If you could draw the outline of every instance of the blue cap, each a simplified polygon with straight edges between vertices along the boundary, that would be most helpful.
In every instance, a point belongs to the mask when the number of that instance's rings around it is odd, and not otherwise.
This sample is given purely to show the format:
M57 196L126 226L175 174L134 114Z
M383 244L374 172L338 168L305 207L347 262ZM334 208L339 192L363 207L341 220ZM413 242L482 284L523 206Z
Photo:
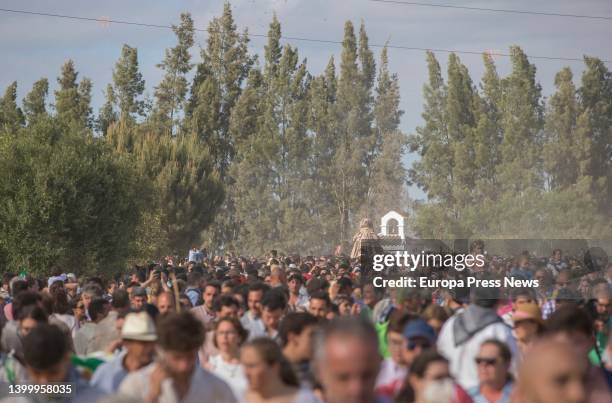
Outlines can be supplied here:
M403 331L403 336L407 339L411 339L417 337L424 338L433 344L435 340L435 334L434 330L427 322L422 319L416 319L408 322Z

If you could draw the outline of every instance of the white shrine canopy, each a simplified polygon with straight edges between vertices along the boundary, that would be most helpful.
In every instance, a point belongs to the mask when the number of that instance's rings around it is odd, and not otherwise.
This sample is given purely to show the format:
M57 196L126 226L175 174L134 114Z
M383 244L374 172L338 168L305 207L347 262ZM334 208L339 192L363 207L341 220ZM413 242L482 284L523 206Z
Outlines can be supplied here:
M381 218L381 229L379 235L383 237L396 237L404 240L406 239L405 222L406 217L402 214L395 211L390 211Z

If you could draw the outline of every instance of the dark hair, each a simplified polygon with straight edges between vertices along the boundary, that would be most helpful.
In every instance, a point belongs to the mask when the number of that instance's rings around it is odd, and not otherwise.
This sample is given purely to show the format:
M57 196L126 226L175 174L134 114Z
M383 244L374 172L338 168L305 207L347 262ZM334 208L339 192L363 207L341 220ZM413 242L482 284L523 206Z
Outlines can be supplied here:
M216 297L213 302L213 307L215 312L220 312L223 307L229 307L234 306L238 309L240 308L240 304L239 303L233 296L227 295L221 295L217 297Z
M216 337L216 333L221 323L226 322L231 323L238 335L239 339L239 346L246 341L249 333L242 325L238 319L231 317L226 316L220 318L215 321L214 326L214 330L213 345L218 348Z
M559 308L545 321L544 334L548 335L553 333L572 332L579 332L591 337L594 333L594 326L593 319L586 310L572 305L567 305Z
M198 349L204 341L205 333L202 323L194 316L189 312L181 312L179 313L171 312L159 319L157 330L158 336L158 343L161 348L168 351L179 352L189 352Z
M286 346L288 342L288 338L289 334L294 334L298 335L302 333L306 327L318 324L318 319L309 313L303 312L293 312L287 314L281 321L279 325L278 334L282 347Z
M310 299L313 300L313 299L317 299L325 301L327 307L330 307L331 303L329 296L329 294L323 291L318 291L310 295Z
M279 377L285 385L297 387L299 386L298 379L290 364L284 355L278 343L267 337L258 337L246 343L242 348L254 348L265 363L270 366L277 364L279 365Z
M215 280L210 280L212 281L208 281L205 286L204 289L207 287L214 287L219 292L221 289L221 284L220 282Z
M27 305L20 310L18 315L15 319L20 321L25 319L30 318L38 322L48 322L48 313L44 309L37 305Z
M435 304L429 304L424 310L422 314L423 319L427 321L432 319L437 320L443 323L448 319L450 315L447 310L443 307L439 305Z
M500 357L501 357L504 363L508 364L511 362L512 358L512 354L507 344L497 339L488 339L481 343L481 346L488 344L496 346L498 348Z
M37 370L47 370L59 364L68 353L70 351L68 339L61 329L54 325L44 323L37 326L22 339L24 359L28 366Z
M120 289L113 292L112 297L112 301L111 305L114 309L119 310L124 310L130 308L130 302L129 295L127 291L122 289Z
M98 320L99 316L103 315L105 311L105 306L110 303L106 299L102 298L94 298L90 303L87 310L90 318L95 321Z
M269 289L264 295L261 303L263 307L269 310L275 310L282 309L282 310L286 309L287 304L287 300L282 290L274 289Z
M412 365L410 369L410 375L414 375L422 379L424 375L430 364L437 362L443 362L448 363L448 360L438 352L434 350L426 350L416 358Z
M391 314L389 317L389 322L387 332L403 333L405 326L409 322L419 317L411 313L401 311L396 309Z
M535 300L536 296L535 291L531 288L513 288L511 292L511 298L514 303L520 296L528 296L531 298Z
M202 274L196 271L191 271L187 276L187 282L189 286L198 286L203 277Z
M49 294L52 300L51 305L51 309L52 313L63 314L71 313L70 310L70 303L69 305L67 294L62 281L55 281L49 288Z
M29 305L36 305L40 304L42 300L42 296L38 293L30 291L23 291L16 295L12 303L12 308L13 318L18 318L22 309Z
M266 283L260 281L256 281L256 282L251 283L248 288L248 292L254 292L263 291L264 295L270 288Z
M10 285L10 293L13 298L14 298L20 293L28 290L28 285L27 281L19 279L14 281Z

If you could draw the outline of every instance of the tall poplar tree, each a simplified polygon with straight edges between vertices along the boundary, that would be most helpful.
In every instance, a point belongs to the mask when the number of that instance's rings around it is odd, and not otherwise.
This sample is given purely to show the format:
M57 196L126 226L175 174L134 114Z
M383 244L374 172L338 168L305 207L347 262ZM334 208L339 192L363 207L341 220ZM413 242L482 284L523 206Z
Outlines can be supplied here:
M137 49L126 44L124 44L121 51L121 55L115 65L113 72L113 76L114 94L117 101L119 113L119 119L130 122L135 121L136 117L144 115L144 101L141 97L145 88L145 82L139 70L138 57L138 53ZM107 89L107 97L109 96Z
M0 129L8 133L13 133L18 127L22 126L25 122L23 113L16 103L17 93L17 82L15 81L8 86L3 96L0 100Z
M57 79L59 87L55 92L55 106L58 120L65 124L72 125L82 129L91 128L92 122L90 101L91 103L91 94L92 84L90 80L86 78L77 83L78 74L75 68L72 60L68 60L62 67L61 75Z
M46 104L46 99L48 95L49 85L47 78L42 78L33 84L32 90L29 92L23 100L23 108L27 122L30 124L40 117L47 115Z
M166 72L165 73L163 80L155 89L155 97L157 98L156 113L160 120L159 124L161 124L166 132L173 134L185 102L188 89L188 82L186 76L192 68L190 50L194 42L194 25L190 13L181 13L181 22L179 26L173 25L172 28L177 38L177 44L174 48L166 49L164 61L157 66Z

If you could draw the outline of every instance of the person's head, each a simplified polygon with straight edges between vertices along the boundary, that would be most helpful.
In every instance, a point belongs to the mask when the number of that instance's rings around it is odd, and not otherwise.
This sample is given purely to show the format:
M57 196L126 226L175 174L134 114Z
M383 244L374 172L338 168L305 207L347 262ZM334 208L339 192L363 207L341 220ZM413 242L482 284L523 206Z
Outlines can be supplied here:
M512 305L512 309L516 311L517 307L523 304L530 304L537 303L537 299L534 292L532 288L514 288L511 293Z
M487 384L498 389L504 386L510 377L509 372L512 356L511 352L506 344L496 339L490 339L483 342L480 347L479 352L475 359L479 380L481 384Z
M68 339L61 329L53 325L46 323L42 323L32 329L28 334L23 337L22 342L24 354L24 359L29 376L32 381L39 384L57 382L66 382L68 373L70 366L70 355L71 353Z
M262 300L262 320L267 330L268 329L277 329L281 319L285 312L287 305L287 301L283 292L279 289L272 289L267 291Z
M368 402L374 400L374 389L381 362L381 358L378 348L378 340L376 331L371 323L364 319L357 317L339 317L326 323L315 333L313 363L314 370L325 391L325 400L330 403L343 402Z
M224 317L220 317L215 323L213 344L222 353L236 354L241 346L246 340L248 335L248 331L244 329L239 320L236 317L226 316Z
M129 295L127 291L122 289L116 289L112 294L112 299L111 306L114 311L119 312L127 312L130 308L130 300Z
M554 249L552 256L555 261L560 261L562 257L562 253L561 249Z
M543 322L541 312L539 307L535 302L530 304L522 304L515 310L512 316L514 327L514 331L517 341L527 344L531 342L542 330L543 326Z
M394 310L389 317L389 323L387 329L387 338L388 350L391 358L396 364L407 365L408 363L404 362L404 350L408 344L403 336L403 332L408 322L417 318L415 315L398 310Z
M68 301L68 296L65 289L62 281L55 281L50 285L48 292L52 300L51 304L51 308L52 313L63 314L70 313L70 305Z
M449 317L448 313L442 306L435 304L430 304L425 309L422 314L423 318L434 330L436 335L439 333L443 325Z
M150 315L145 312L140 312L136 313L130 313L125 316L121 332L122 344L131 358L137 360L139 368L143 367L152 362L155 351L155 343L157 339L155 325Z
M555 283L556 289L558 290L567 288L571 285L570 281L571 277L571 272L568 270L564 270L560 271L556 278Z
M347 316L352 314L352 308L354 304L353 296L341 294L335 298L334 303L338 308L338 314L341 316Z
M12 310L13 318L17 319L22 316L21 311L25 309L30 306L37 306L42 307L42 297L40 293L29 291L22 291L15 296L12 303Z
M215 281L210 281L205 285L203 292L203 299L205 307L210 310L214 310L214 301L216 297L220 294L220 284Z
M545 337L536 341L529 350L529 354L524 355L518 373L517 392L521 401L532 403L584 403L587 397L588 365L587 358L579 354L568 340L562 340L555 338Z
M37 326L41 324L47 323L48 319L47 314L43 308L37 305L28 305L19 311L19 315L15 318L18 322L18 332L22 337L28 334Z
M312 354L312 337L317 327L318 319L314 316L308 313L302 312L293 312L286 315L282 320L279 327L279 337L283 348L290 361L310 361Z
M110 309L110 305L109 301L103 298L94 298L90 303L88 310L89 315L92 321L96 323L100 321L106 317Z
M204 327L198 319L189 312L176 313L172 312L160 318L157 326L158 346L158 352L161 361L172 378L180 378L189 377L195 368L198 350L204 341L205 335Z
M99 298L103 296L103 291L97 283L88 283L83 289L81 296L81 298L84 304L86 311L89 311L89 306L91 302L94 298Z
M80 321L84 319L86 315L83 301L80 299L76 300L71 301L71 307L73 315L77 321Z
M249 388L254 391L263 391L272 380L279 380L286 385L291 386L298 386L298 381L296 376L287 360L283 355L279 345L271 339L266 337L260 337L247 342L242 348L240 354L240 360L243 366L245 374L249 384Z
M542 267L539 268L534 271L534 279L538 281L539 287L546 287L550 285L550 277L546 268Z
M133 287L130 298L131 308L136 311L142 310L147 301L147 296L146 289L142 287Z
M293 273L289 275L287 283L288 288L290 293L293 294L297 295L304 282L302 275L299 273Z
M364 304L372 308L373 308L380 299L380 296L377 290L373 284L367 283L362 287L363 300Z
M404 328L403 335L405 341L404 348L402 352L402 360L404 364L410 367L418 356L419 356L424 352L434 347L435 343L435 330L422 319L418 318L409 321Z
M309 313L318 318L325 319L329 311L331 303L328 294L322 291L320 291L311 295L308 308Z
M558 309L549 317L545 323L545 334L550 337L562 340L566 340L585 357L586 357L593 346L595 341L594 334L593 320L587 311L581 308L574 306L565 306Z
M422 397L431 386L450 379L450 374L448 361L440 354L433 350L429 350L420 355L414 362L410 370L408 381L408 392L406 397L408 401L423 401Z
M265 283L261 282L253 282L249 287L247 297L247 305L249 310L256 316L260 316L262 311L262 302L264 294L269 288Z
M231 317L238 318L239 303L233 296L229 295L219 295L214 301L213 306L216 313L217 317Z
M164 315L175 310L174 296L171 292L165 291L160 294L157 299L157 307L159 311L160 315Z
M597 315L603 316L607 317L612 316L612 299L609 291L605 290L600 292L595 295L594 304L595 311Z

